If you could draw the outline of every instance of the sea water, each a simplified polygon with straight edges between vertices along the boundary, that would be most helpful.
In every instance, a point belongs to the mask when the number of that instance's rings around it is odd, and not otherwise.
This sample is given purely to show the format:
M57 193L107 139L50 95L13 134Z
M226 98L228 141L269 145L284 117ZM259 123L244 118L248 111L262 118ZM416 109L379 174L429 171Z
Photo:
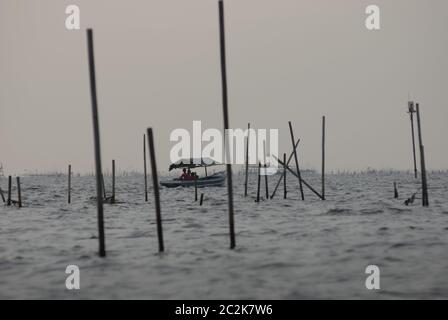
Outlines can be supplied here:
M297 179L288 174L288 200L283 200L283 182L274 199L256 202L256 175L249 178L249 197L244 197L244 175L235 174L234 180L236 250L229 250L227 187L199 188L199 194L204 193L204 205L194 201L194 188L161 189L161 202L166 253L159 255L152 188L149 188L149 202L144 201L144 176L118 176L116 186L118 204L104 206L107 258L97 257L98 243L94 176L72 177L72 203L67 205L67 176L22 176L23 208L0 206L0 299L270 299L312 299L335 298L353 299L426 298L448 298L448 173L428 173L430 208L421 207L419 183L410 173L386 172L373 172L361 174L327 174L326 201L322 201L305 188L305 202L300 199ZM365 283L368 276L365 272L368 265L377 265L380 271L380 290L367 290ZM80 273L80 290L66 289L66 268L70 265L78 266ZM321 182L319 175L310 173L303 177L319 191ZM402 203L417 191L417 200L407 207ZM279 176L269 177L269 190L271 194ZM398 183L400 198L394 200L393 181ZM110 178L106 177L106 188L111 191ZM6 179L1 179L1 187L6 188ZM265 195L263 178L261 194Z

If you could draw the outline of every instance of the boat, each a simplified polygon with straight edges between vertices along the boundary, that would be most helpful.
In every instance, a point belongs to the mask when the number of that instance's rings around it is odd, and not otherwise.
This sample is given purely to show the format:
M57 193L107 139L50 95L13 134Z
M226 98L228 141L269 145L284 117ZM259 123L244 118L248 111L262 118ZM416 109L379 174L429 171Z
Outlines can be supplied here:
M214 187L223 186L225 181L226 175L225 177L225 172L219 172L212 175L196 179L197 180L182 180L178 178L166 181L161 181L160 184L165 187L169 188L184 187L193 187L196 185L198 188L214 186Z
M170 180L161 181L160 184L165 187L169 188L186 187L196 187L200 188L207 187L216 187L223 186L226 180L226 176L224 171L218 172L208 176L207 167L213 166L220 165L220 164L211 159L205 158L201 159L182 159L170 165L169 170L188 168L188 169L197 168L204 168L204 172L205 176L197 178L196 180L184 180L179 178L175 178Z

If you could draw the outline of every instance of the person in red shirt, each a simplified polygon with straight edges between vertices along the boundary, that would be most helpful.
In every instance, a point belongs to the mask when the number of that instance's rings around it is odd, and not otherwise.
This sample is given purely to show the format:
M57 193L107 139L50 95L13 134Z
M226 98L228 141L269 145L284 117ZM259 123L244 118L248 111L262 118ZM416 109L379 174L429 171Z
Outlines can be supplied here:
M180 178L180 180L188 180L188 175L186 171L186 168L183 168L183 172Z
M186 180L193 180L193 177L190 169L188 169L187 172L187 176Z

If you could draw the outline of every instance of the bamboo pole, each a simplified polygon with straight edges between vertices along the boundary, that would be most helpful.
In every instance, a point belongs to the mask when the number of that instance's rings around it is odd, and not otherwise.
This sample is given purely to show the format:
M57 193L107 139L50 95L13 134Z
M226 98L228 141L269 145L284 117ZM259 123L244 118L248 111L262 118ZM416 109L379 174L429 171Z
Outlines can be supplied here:
M71 202L71 175L72 177L71 169L71 165L69 165L68 168L68 204L72 203Z
M198 195L197 180L195 176L194 188L195 186L195 202L199 201L198 200Z
M299 179L300 192L302 200L305 200L304 195L303 189L302 182L299 165L297 154L297 152L294 141L295 142L293 130L292 125L290 120L289 122L289 126L292 144L293 148L294 156L296 166L298 181Z
M421 127L421 121L419 104L417 103L416 102L417 121L418 129L418 133L420 149L421 172L422 194L422 205L426 207L427 206L429 206L428 192L427 187L427 180L426 171L425 158L423 141Z
M115 160L112 160L112 192L111 203L114 204L115 202L115 193L116 189L115 187L116 179L115 164Z
M260 193L261 177L261 162L259 162L258 171L258 176L257 193L257 197L256 202L260 202Z
M266 199L269 199L268 183L267 170L267 165L265 162L264 166L264 170L265 184L265 191Z
M204 195L205 194L201 193L200 200L200 206L202 206L204 197Z
M423 206L427 207L429 204L428 192L427 179L426 165L425 156L424 145L422 145L421 148L421 154L422 160L421 158L422 168L422 175L424 176L423 183L424 187L423 192Z
M263 141L264 160L264 170L265 184L265 188L266 200L270 199L269 198L268 183L267 167L266 160L266 141Z
M397 186L397 184L395 181L394 183L394 198L396 199L400 198L399 197Z
M271 198L272 200L276 193L276 192L280 185L283 179L283 174L279 179L273 192L271 196ZM294 152L293 150L290 154L289 159L288 157L287 165L289 165L290 161L291 161L294 154ZM299 144L300 140L301 139L298 139L295 145L296 147L297 148Z
M245 174L245 189L244 196L247 197L248 191L248 177L249 159L249 154L250 130L250 123L248 123L248 131L246 142L247 140L246 149Z
M284 199L288 198L287 197L287 191L286 174L286 153L284 153L283 158L284 165L283 166L283 174L284 190Z
M148 140L150 156L151 168L151 173L153 182L154 196L155 200L156 212L157 229L159 248L159 252L164 252L164 246L163 233L161 213L159 186L157 170L155 151L154 143L153 134L152 128L148 128L147 131Z
M16 177L17 182L17 186L18 200L18 205L20 209L22 206L22 201L21 190L20 177Z
M143 146L144 164L144 180L145 198L145 202L148 202L148 190L147 173L147 169L146 152L146 136L144 133L143 138Z
M410 116L411 126L411 134L413 151L413 155L414 173L416 180L418 177L416 154L415 140L414 125L414 113L416 112L414 108L414 102L410 101L409 103L408 101L408 107Z
M224 122L224 133L229 127L228 102L227 84L226 65L226 54L225 37L224 14L224 5L222 0L220 0L219 3L220 46L221 67L222 83L223 114ZM231 165L228 160L226 166L227 171L228 203L229 224L230 242L230 248L234 249L236 245L235 236L234 219L233 196L232 169ZM225 139L226 141L226 145L227 155L229 152L229 139Z
M304 185L311 191L315 194L322 200L323 200L321 195L308 183L302 178L301 180ZM290 172L296 177L299 178L298 174L294 171L288 166L286 166L286 169ZM282 165L284 165L284 162L280 160L277 157L277 161Z
M103 186L101 181L102 177L101 152L100 143L99 118L98 113L97 100L94 57L93 36L92 29L87 29L88 49L89 64L90 86L91 90L92 112L94 139L95 162L96 174L97 204L98 227L99 237L99 254L102 258L106 256L103 209L103 201L102 196Z
M11 206L12 187L12 176L8 176L8 193L7 202L7 206Z
M322 179L321 177L322 185L322 190L321 192L322 200L325 200L325 137L326 123L326 119L324 115L322 118Z

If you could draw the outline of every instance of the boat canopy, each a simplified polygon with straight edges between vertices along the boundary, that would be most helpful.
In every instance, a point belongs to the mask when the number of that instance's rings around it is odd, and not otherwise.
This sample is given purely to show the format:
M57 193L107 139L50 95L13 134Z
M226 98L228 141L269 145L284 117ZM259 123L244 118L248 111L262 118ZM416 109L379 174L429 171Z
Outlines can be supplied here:
M222 163L219 163L210 158L191 158L189 159L181 159L178 161L174 163L169 166L169 171L174 170L172 169L187 168L205 167L219 165Z

